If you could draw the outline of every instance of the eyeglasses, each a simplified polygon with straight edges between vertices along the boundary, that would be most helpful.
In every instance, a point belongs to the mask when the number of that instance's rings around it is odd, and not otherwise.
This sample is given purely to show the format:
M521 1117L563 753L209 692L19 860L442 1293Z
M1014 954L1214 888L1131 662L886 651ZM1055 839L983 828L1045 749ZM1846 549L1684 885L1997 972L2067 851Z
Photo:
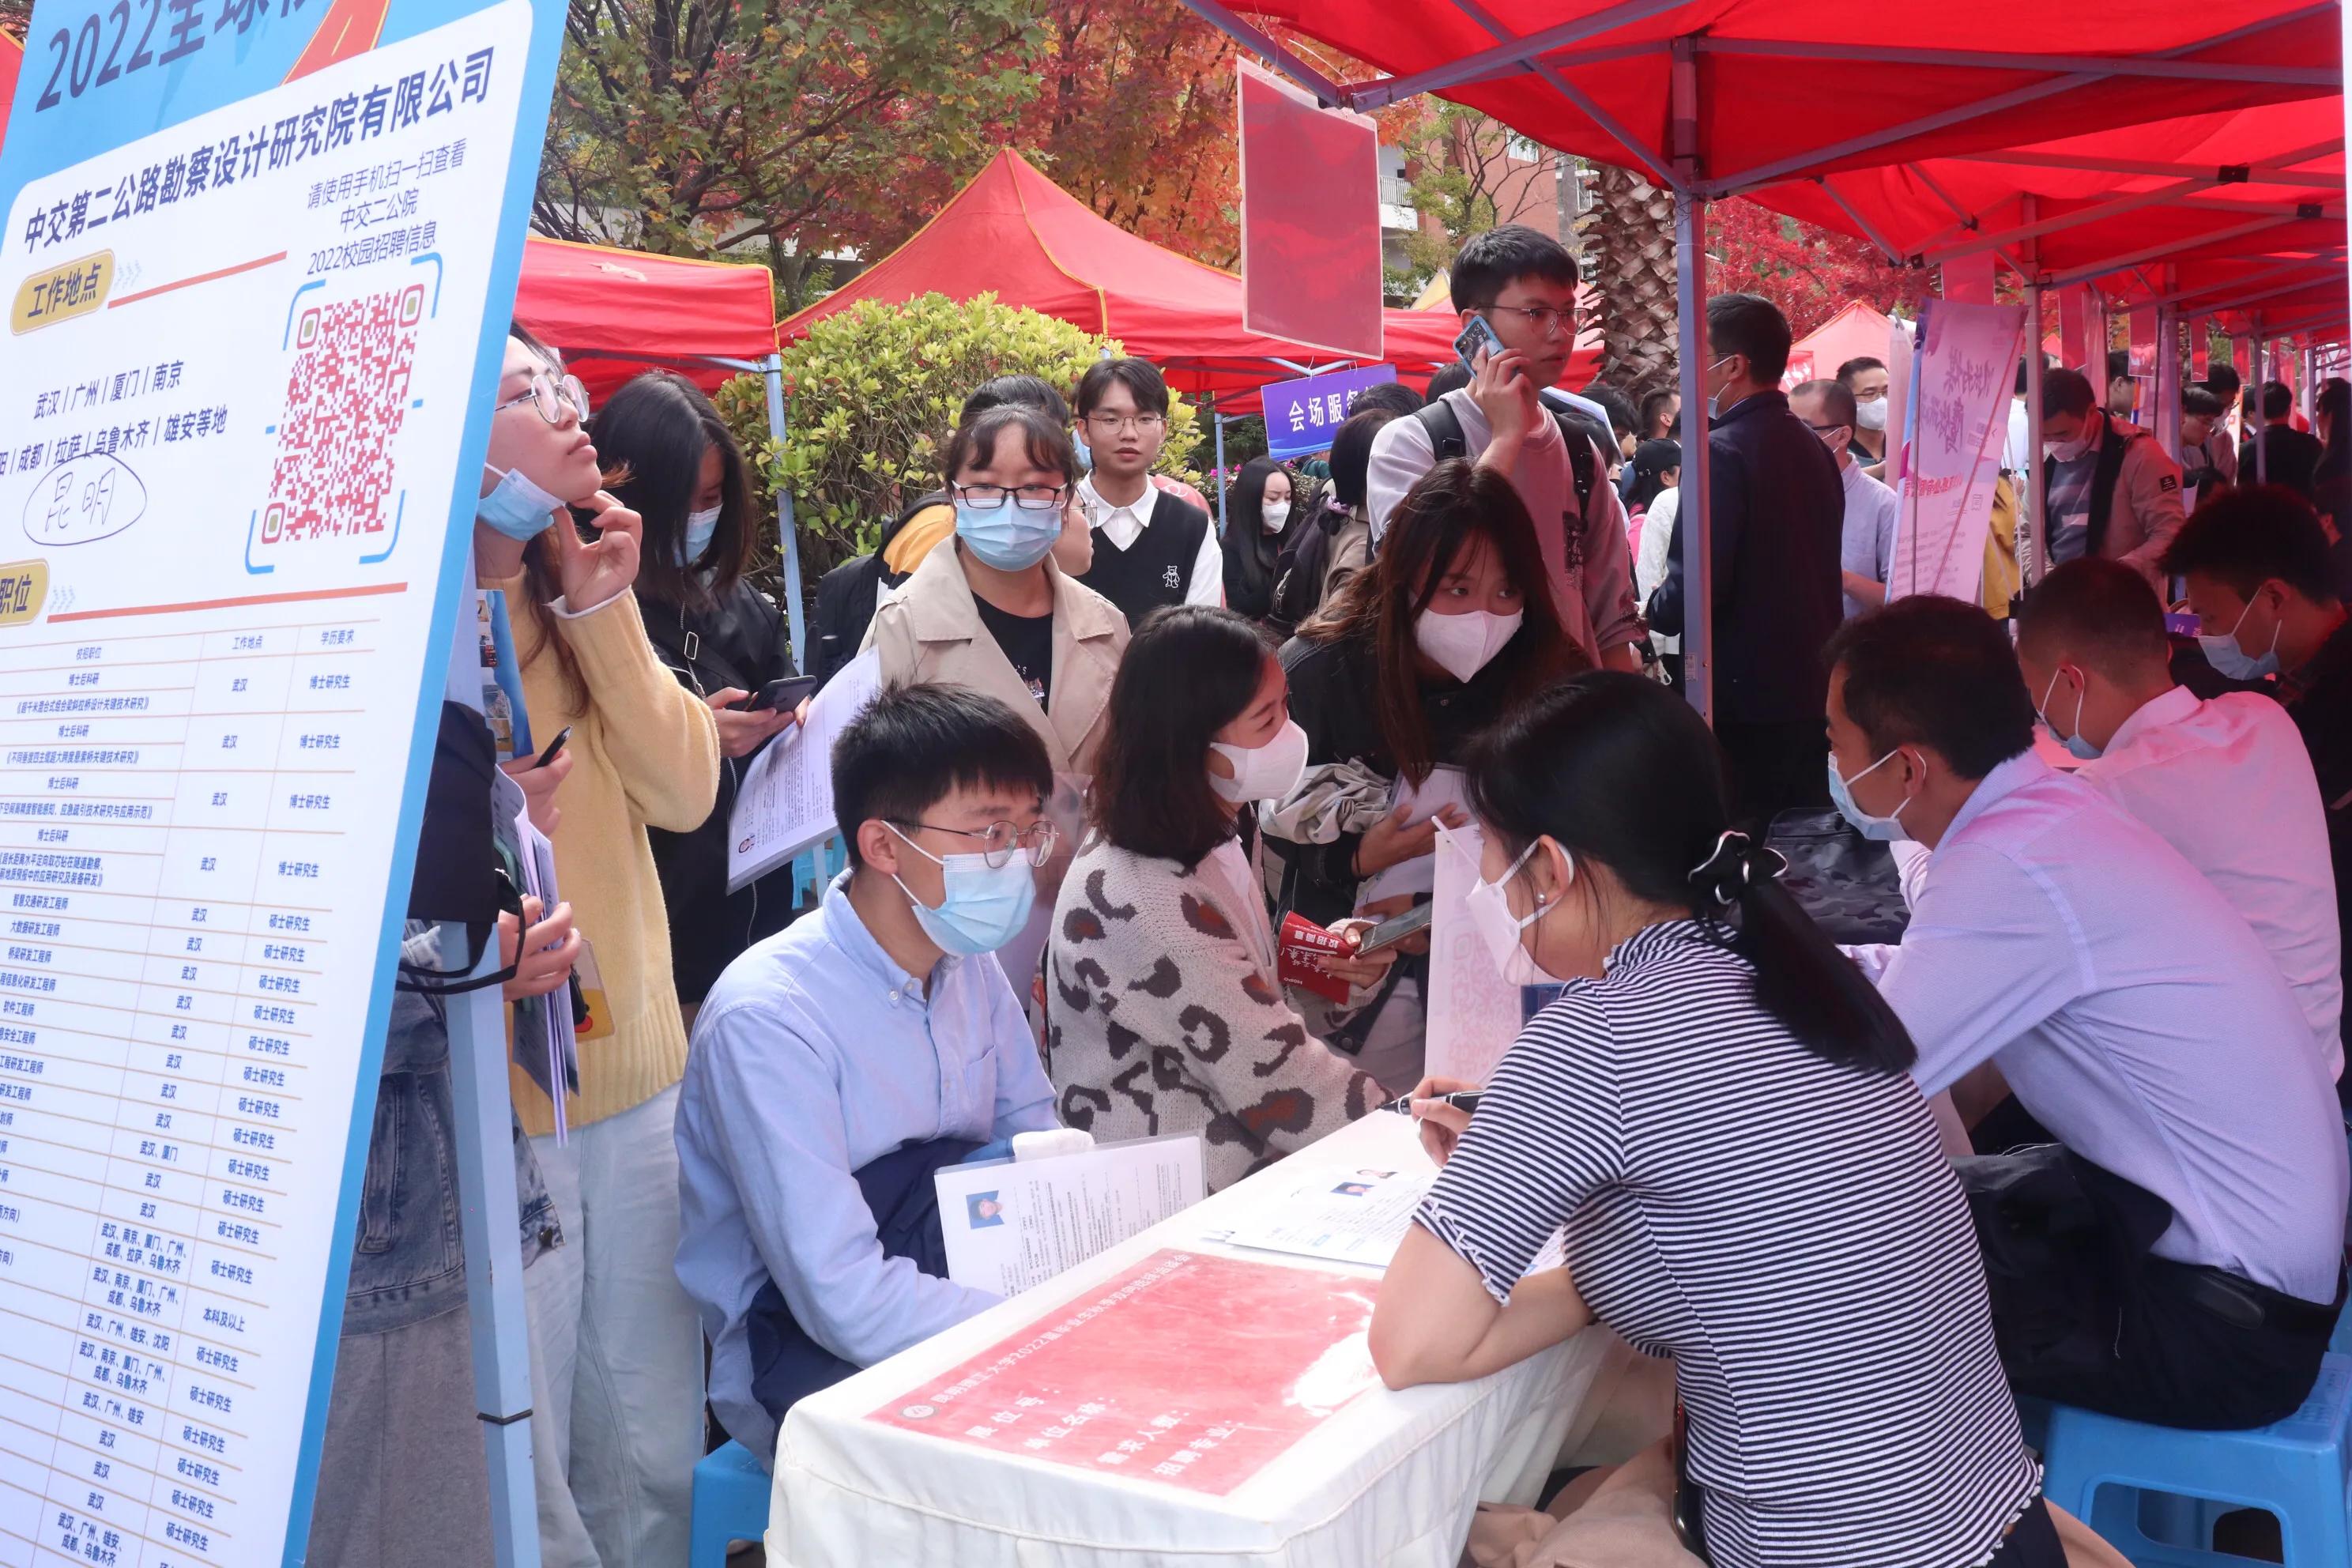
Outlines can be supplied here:
M1833 432L1850 428L1845 423L1836 423L1825 425L1809 423L1809 427L1819 436L1825 437Z
M577 377L566 374L559 378L544 371L533 373L527 392L496 405L494 412L501 412L528 402L534 405L541 417L551 426L562 425L567 405L577 422L584 423L590 416L589 394Z
M1519 307L1488 304L1475 308L1494 311L1502 311L1519 316L1540 333L1553 335L1564 330L1572 331L1574 325L1573 310L1552 307Z
M981 852L991 869L1003 867L1017 851L1025 855L1033 867L1042 867L1051 857L1058 839L1058 829L1051 819L1041 818L1024 829L1008 821L999 820L980 830L957 829L915 821L901 821L898 826L929 830L981 840Z
M1067 490L1067 486L1027 486L1010 489L999 486L953 484L950 487L957 499L980 510L1000 510L1009 499L1014 507L1022 510L1040 512L1058 510Z
M1110 434L1131 430L1138 433L1148 433L1162 428L1166 423L1166 416L1156 414L1143 414L1129 416L1094 414L1087 416L1086 422L1094 429Z

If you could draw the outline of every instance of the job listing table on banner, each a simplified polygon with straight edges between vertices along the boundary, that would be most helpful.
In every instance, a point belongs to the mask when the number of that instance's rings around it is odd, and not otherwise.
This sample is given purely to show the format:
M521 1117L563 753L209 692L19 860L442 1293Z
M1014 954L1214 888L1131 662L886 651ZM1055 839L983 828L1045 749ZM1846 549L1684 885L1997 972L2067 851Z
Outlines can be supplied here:
M856 1568L868 1563L953 1563L958 1568L1454 1568L1477 1500L1532 1504L1557 1456L1591 1426L1604 1401L1642 1358L1600 1327L1479 1382L1391 1392L1378 1384L1363 1342L1380 1269L1244 1247L1225 1239L1317 1173L1351 1192L1432 1171L1407 1117L1378 1111L1049 1282L793 1406L780 1433L767 1551L773 1568Z
M288 0L41 0L0 166L0 287L11 329L0 341L0 1563L176 1568L299 1560L319 1452L399 931L467 540L449 526L485 438L561 18L537 27L527 1L309 5Z

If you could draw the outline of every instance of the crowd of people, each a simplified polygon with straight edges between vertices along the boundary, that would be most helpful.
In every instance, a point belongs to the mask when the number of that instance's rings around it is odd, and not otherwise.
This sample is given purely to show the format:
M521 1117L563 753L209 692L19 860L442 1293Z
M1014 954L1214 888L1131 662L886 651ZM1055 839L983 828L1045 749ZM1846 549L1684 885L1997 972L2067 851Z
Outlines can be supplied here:
M1886 483L1886 367L1864 359L1785 393L1790 324L1752 294L1706 302L1715 726L1675 690L1689 593L1671 390L1551 396L1573 343L1574 262L1547 236L1508 226L1473 238L1451 270L1454 306L1499 343L1429 389L1373 388L1334 434L1326 477L1257 458L1232 479L1223 538L1199 494L1158 474L1171 395L1150 363L1104 359L1070 388L1009 375L971 389L927 492L819 587L811 673L873 653L881 689L839 734L829 773L846 868L803 908L782 874L727 890L727 817L748 761L807 713L754 697L794 673L779 609L753 585L755 482L709 398L677 375L646 374L593 412L556 353L518 326L508 340L473 544L478 583L509 607L534 752L502 765L504 816L551 844L561 903L514 903L500 919L507 1000L546 1007L583 975L601 1001L571 1084L515 1067L541 1537L551 1564L683 1563L690 1473L716 1426L766 1460L795 1401L973 1315L994 1299L948 1279L932 1175L1041 1129L1202 1137L1214 1191L1405 1095L1443 1171L1381 1290L1371 1352L1392 1385L1479 1377L1600 1321L1674 1363L1687 1433L1630 1479L1670 1491L1684 1545L1725 1568L1802 1562L2042 1568L2063 1561L2012 1396L2029 1393L2182 1426L2256 1426L2303 1401L2342 1303L2348 1173L2340 1082L2352 662L2330 487L2352 483L2345 385L2330 384L2308 449L2263 388L2262 432L2233 450L2218 381L2182 394L2197 505L2185 512L2183 468L2077 372L2051 370L2038 416L2053 564L2013 606L1886 595L1897 502ZM1370 925L1430 899L1441 825L1484 855L1469 913L1507 981L1564 984L1483 1087L1428 1075L1428 935L1358 953ZM331 1433L319 1523L347 1561L471 1560L488 1503L447 1456L391 1451ZM1840 951L1780 880L1772 819L1818 806L1896 852L1909 927L1899 943ZM337 1382L334 1421L346 1437L451 1381L467 1410L460 1291L425 1324L355 1314L345 1331L375 1339L375 1384ZM356 1549L384 1521L331 1504L421 1468L456 1479L424 1542ZM1291 914L1334 932L1334 1001L1282 982L1275 931ZM439 1001L403 998L401 1072L448 1072ZM447 1275L446 1256L367 1239L416 1277L366 1279L379 1301ZM1563 1226L1568 1267L1521 1277ZM446 1089L411 1106L448 1140ZM370 1169L405 1175L380 1125ZM2176 586L2202 631L2168 632ZM1476 1086L1475 1114L1432 1097Z

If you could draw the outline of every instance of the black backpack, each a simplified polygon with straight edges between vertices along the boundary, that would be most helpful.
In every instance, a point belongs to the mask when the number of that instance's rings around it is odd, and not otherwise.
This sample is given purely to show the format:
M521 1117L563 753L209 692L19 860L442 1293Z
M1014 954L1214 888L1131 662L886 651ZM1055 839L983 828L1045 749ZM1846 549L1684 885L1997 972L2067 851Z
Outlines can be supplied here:
M1589 516L1590 502L1596 474L1595 449L1604 437L1596 434L1592 422L1574 414L1557 414L1570 458L1572 477L1580 518ZM1443 396L1424 405L1415 416L1430 436L1434 460L1470 457L1465 436L1455 411Z
M877 608L879 588L887 583L895 588L905 577L886 573L881 554L913 516L931 506L948 502L945 491L928 492L907 503L883 529L875 552L856 556L827 572L819 582L808 672L826 682L856 654Z

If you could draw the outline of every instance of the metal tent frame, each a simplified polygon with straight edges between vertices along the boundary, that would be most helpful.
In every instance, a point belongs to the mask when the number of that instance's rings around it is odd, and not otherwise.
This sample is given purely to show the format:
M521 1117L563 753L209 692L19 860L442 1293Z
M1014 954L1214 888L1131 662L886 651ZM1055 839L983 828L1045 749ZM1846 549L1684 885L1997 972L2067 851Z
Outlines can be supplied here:
M1683 411L1685 567L1693 605L1683 637L1687 698L1711 723L1714 716L1712 525L1706 473L1707 420L1703 385L1706 204L1791 179L1811 178L1858 219L1830 181L1839 165L1936 131L2001 116L2120 77L2309 88L2312 96L2342 87L2341 70L2279 61L2210 59L2210 52L2336 11L2330 0L2221 31L2198 41L2144 54L2097 57L1715 37L1700 33L1620 43L1610 35L1679 8L1686 0L1625 0L1531 33L1515 36L1476 0L1449 0L1455 9L1496 40L1492 47L1410 74L1352 83L1336 81L1219 0L1182 0L1187 7L1329 106L1366 111L1417 95L1530 74L1648 167L1671 190L1677 255L1679 378ZM1720 179L1709 178L1700 116L1699 58L1709 54L1979 68L2003 73L2042 72L2043 79L1832 142ZM1669 60L1668 146L1660 149L1601 109L1559 68L1663 53ZM2322 213L2297 208L2253 215L2236 226L2207 231L2193 242L2116 258L2094 272L2042 279L2033 267L2031 241L2043 231L2029 215L2025 231L1972 241L1966 249L1992 248L2026 279L2029 319L2039 337L2042 289L2159 259L2180 249L2246 237ZM2181 184L2154 199L2190 205L2208 172L2184 170ZM2039 396L2040 354L2028 353L2030 399ZM2168 307L2166 331L2178 332L2181 312ZM2043 510L2037 466L2032 512ZM1974 221L1953 203L1961 232Z

